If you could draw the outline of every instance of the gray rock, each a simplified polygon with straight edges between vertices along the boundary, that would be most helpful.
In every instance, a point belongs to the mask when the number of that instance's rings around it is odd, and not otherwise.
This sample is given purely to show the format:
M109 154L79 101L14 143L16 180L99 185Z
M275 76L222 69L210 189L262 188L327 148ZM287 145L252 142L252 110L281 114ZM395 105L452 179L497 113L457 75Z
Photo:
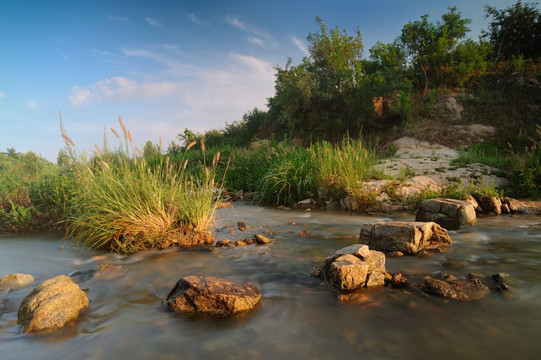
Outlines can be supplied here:
M259 301L262 295L261 291L251 284L240 284L224 279L213 277L189 276L179 280L166 298L166 304L173 310L178 313L187 314L192 313L219 316L229 316L234 314L252 309Z
M487 286L477 279L470 280L456 279L449 281L444 281L436 279L426 279L423 290L428 293L446 298L465 301L478 300L482 299L487 294L490 292Z
M18 318L17 323L22 325L22 332L39 332L62 327L67 323L78 318L79 314L87 308L89 303L87 296L68 276L61 275L43 282L23 298L18 310Z
M416 221L427 222L435 222L446 229L451 230L459 229L465 225L475 225L476 219L476 213L473 205L465 201L450 199L443 199L439 198L426 200L421 203L416 214Z
M14 290L26 287L35 281L34 276L27 274L8 274L1 278L0 279L0 289L7 289Z
M391 221L389 222L383 222L367 224L363 225L360 232L360 242L367 245L372 249L380 251L391 252L399 251L405 254L414 255L420 250L425 249L433 249L443 245L451 244L452 242L446 230L439 225L433 222L401 222Z

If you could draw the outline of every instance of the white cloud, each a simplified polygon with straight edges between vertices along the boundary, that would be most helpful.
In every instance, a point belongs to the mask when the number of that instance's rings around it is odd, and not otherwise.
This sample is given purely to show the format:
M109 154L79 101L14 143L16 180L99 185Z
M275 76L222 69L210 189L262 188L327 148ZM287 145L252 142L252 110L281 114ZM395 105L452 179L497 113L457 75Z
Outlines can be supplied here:
M6 92L1 92L0 90L0 100L1 100L7 97L8 96L4 93Z
M148 17L145 18L145 19L148 24L153 27L163 27L161 23L155 19Z
M264 41L262 39L255 37L249 37L247 38L248 42L258 45L262 47L265 47Z
M195 14L191 13L186 14L186 16L194 23L198 25L203 25L203 23L197 18Z
M227 15L224 19L225 22L233 26L245 31L249 31L248 27L236 16L231 15Z
M30 109L34 110L39 108L38 104L33 100L28 100L27 103L27 107Z
M247 40L251 43L256 44L260 46L264 46L264 42L261 38L267 39L272 43L276 43L271 35L252 26L248 25L244 22L240 20L237 16L233 15L227 15L223 20L230 25L235 27L255 36L248 37Z
M303 53L308 56L309 54L309 52L303 42L298 38L294 36L291 39L292 41L299 50Z
M93 85L86 87L76 86L72 88L69 98L71 105L76 107L80 107L88 103L107 100L114 101L130 100L135 99L140 99L163 96L172 93L179 85L171 82L163 82L143 83L141 84L136 81L122 77L112 77L112 78L99 81Z

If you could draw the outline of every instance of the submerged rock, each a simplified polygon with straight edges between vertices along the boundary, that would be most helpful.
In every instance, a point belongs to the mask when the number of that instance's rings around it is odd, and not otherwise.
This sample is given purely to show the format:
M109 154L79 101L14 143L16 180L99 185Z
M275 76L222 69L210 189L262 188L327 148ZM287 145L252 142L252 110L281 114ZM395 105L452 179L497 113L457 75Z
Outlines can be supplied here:
M87 296L68 276L61 275L43 282L36 287L28 294L23 299L18 310L18 318L17 323L22 325L22 332L38 332L62 327L68 322L77 318L81 312L87 308L89 303Z
M435 222L446 229L451 230L459 229L465 225L475 225L476 219L476 214L474 205L464 201L452 199L443 199L442 198L425 200L420 205L415 220L423 222Z
M379 251L370 250L365 244L355 244L339 250L329 257L321 264L315 267L312 273L313 276L322 278L328 280L338 287L343 290L351 290L366 286L366 287L384 285L385 281L385 255Z
M390 221L388 222L383 222L367 224L363 225L360 232L360 242L367 245L372 249L380 251L391 252L399 251L405 254L413 255L423 249L433 249L443 245L448 245L453 243L446 230L439 225L433 222L404 222Z
M9 291L19 289L27 286L34 282L35 280L33 276L28 274L8 274L1 278L0 279L0 290L5 289Z
M252 309L259 301L262 295L261 291L251 284L240 284L224 279L213 277L189 276L179 280L168 295L165 303L173 310L178 313L187 314L193 313L220 316L229 316L234 314Z
M425 281L423 290L427 293L447 298L466 301L477 300L481 299L490 292L489 288L480 281L476 279L471 280L457 279L446 281L435 279L426 279Z

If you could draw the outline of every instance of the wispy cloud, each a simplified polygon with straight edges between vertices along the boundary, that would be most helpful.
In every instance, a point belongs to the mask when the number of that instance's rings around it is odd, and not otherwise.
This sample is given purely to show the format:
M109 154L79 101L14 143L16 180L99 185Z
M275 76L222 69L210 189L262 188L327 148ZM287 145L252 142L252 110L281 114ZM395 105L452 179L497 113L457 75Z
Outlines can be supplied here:
M304 43L298 38L294 36L291 39L292 41L299 50L303 53L308 56L309 54L309 52L306 47Z
M112 22L116 22L129 23L129 19L122 17L114 15L108 15L110 16L106 16L106 19Z
M0 100L1 100L7 97L8 96L4 93L6 92L1 92L0 90Z
M247 39L250 43L258 45L262 47L265 47L265 44L263 40L259 38L255 37L248 37Z
M148 24L153 27L155 27L162 28L163 26L158 20L148 17L145 18L145 19Z
M203 25L204 23L197 18L195 14L191 13L187 13L186 16L194 23L198 25Z
M250 31L244 22L243 22L236 16L230 15L226 15L226 16L224 19L225 22L233 26L245 31Z
M255 27L248 24L241 20L235 15L227 15L223 20L228 24L239 29L253 35L245 39L251 43L264 47L265 43L262 38L267 40L273 43L275 42L272 36L266 32L260 30Z
M32 110L35 110L39 108L39 107L36 101L32 100L28 100L27 103L27 107Z
M177 88L178 84L170 82L139 83L137 81L122 77L112 77L112 78L99 81L93 85L89 86L76 86L72 88L69 98L71 105L75 107L80 107L92 102L98 102L106 100L115 101L140 99L163 96L172 92Z

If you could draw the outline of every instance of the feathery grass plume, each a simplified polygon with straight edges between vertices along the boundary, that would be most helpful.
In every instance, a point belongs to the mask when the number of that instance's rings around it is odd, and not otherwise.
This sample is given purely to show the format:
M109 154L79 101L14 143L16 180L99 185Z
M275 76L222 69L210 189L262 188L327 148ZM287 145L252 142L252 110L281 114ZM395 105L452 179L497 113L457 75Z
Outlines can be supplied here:
M159 148L161 154L162 144L162 138L160 135L159 140Z
M195 141L193 141L187 146L186 151L193 147L195 145L196 145L197 142Z
M130 143L133 143L132 136L130 130L127 131L128 135L128 136Z
M75 147L75 143L65 134L60 135L73 147Z
M101 157L100 151L98 146L95 144L94 145L94 146L96 150L96 154L100 157Z
M122 121L121 117L119 117L118 120L124 135L125 140L127 137L127 131L125 126Z
M200 145L203 152L205 152L205 144L202 138L200 141Z
M213 158L212 165L213 167L216 166L217 162L218 163L220 157L220 153L219 150Z
M143 152L138 147L134 147L137 152L138 152L140 156L143 156Z
M119 135L114 128L110 128L113 133L117 139L120 139Z

